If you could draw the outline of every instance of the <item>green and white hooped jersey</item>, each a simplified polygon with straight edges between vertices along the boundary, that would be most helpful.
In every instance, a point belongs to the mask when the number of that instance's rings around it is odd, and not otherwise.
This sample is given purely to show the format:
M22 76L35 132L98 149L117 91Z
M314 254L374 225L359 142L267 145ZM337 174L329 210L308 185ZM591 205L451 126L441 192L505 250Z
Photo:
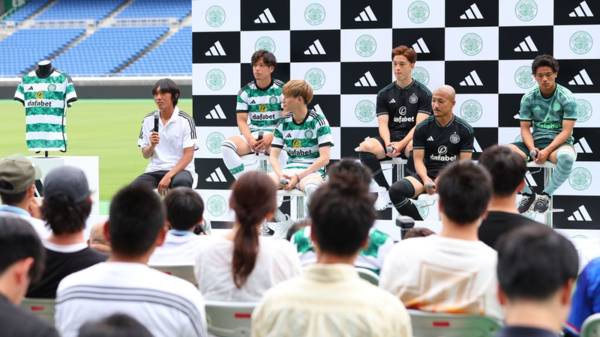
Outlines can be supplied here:
M297 124L293 119L292 114L281 120L274 132L274 136L271 146L281 148L287 152L288 158L286 165L284 169L304 169L310 166L319 156L319 148L323 146L333 146L333 137L331 129L325 116L313 110L309 110L303 122ZM320 168L319 172L324 175L324 168Z
M66 122L65 115L67 104L78 99L72 82L67 75L54 70L47 78L39 78L34 70L24 76L15 93L14 99L23 102L25 107L26 121L26 142L29 151L66 151L66 133L65 126Z
M371 229L369 233L369 240L368 247L361 250L355 262L355 266L368 269L378 274L383 265L385 258L392 248L394 243L390 236L379 230L375 229ZM316 256L313 244L310 238L310 227L304 227L299 230L292 236L291 241L296 248L303 266L316 263Z
M242 87L237 96L236 113L248 113L248 125L251 132L263 131L272 132L281 118L283 97L283 82L277 79L273 79L272 83L264 91L257 86L255 80Z

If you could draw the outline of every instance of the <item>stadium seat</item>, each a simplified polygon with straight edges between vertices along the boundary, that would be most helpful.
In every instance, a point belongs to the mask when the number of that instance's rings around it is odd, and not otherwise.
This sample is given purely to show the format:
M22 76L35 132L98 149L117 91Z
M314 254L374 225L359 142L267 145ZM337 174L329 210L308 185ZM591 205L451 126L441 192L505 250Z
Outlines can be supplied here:
M257 303L237 302L206 301L206 311L208 330L209 334L219 337L235 337L250 336L251 332L251 315Z
M580 334L581 337L600 337L600 313L597 313L592 315L585 319L585 321L583 322Z
M155 265L150 267L152 268L173 276L183 279L197 286L198 282L194 273L194 265Z
M21 303L21 308L37 316L46 321L52 325L54 325L55 303L55 299L47 299L29 298L25 298Z
M374 272L368 269L364 268L360 268L356 268L358 274L360 278L376 286L380 285L379 284L379 276Z
M191 14L191 4L189 0L170 0L166 7L164 1L158 0L135 0L120 13L116 16L116 20L123 19L161 18L176 18L177 20L181 20Z
M500 323L493 318L482 316L455 314L435 313L426 312L415 310L409 310L409 314L411 318L413 333L413 337L492 337L501 327Z
M48 2L44 0L29 0L22 6L18 8L12 13L7 16L3 21L12 21L18 23L22 22L28 18L42 7Z
M36 18L36 21L58 21L63 20L67 21L84 20L91 20L98 21L103 19L120 6L123 2L123 0L84 1L79 0L58 0Z

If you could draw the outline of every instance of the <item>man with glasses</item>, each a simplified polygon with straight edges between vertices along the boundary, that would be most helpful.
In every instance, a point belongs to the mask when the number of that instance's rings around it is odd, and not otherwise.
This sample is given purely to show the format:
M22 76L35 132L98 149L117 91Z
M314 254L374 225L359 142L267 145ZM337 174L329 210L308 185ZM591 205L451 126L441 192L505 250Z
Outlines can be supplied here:
M536 195L528 186L524 188L518 209L520 213L524 213L533 208L536 212L543 213L548 210L551 195L555 192L562 183L568 178L576 158L576 154L573 144L573 130L577 116L575 97L570 90L556 83L559 65L556 59L550 55L544 54L536 57L532 64L532 74L538 84L522 97L519 112L520 118L521 140L509 146L525 160L531 160L538 164L542 164L548 160L557 165L551 177L550 181L541 194Z

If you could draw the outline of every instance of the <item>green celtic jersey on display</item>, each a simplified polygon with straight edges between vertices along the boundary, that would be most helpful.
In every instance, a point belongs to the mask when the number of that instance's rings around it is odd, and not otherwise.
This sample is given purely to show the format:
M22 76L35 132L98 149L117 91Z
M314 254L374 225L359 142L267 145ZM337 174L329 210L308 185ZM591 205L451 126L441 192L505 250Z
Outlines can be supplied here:
M46 78L39 78L34 70L24 76L15 93L14 99L22 102L25 106L26 122L26 143L29 151L66 151L66 143L65 116L67 104L78 99L72 82L68 76L55 70Z
M272 132L281 118L283 97L282 90L284 84L281 80L274 79L270 85L264 90L258 87L255 80L242 87L237 97L236 111L239 113L248 113L248 125L251 132L262 131Z
M523 96L521 100L519 113L521 121L531 121L533 126L533 136L534 140L548 139L552 141L562 130L562 126L563 120L577 120L577 104L574 96L570 90L557 83L556 88L552 96L548 98L543 97L538 86L535 87ZM568 144L573 144L573 138L571 134L567 141Z
M319 156L319 148L323 146L333 146L333 137L331 129L327 120L323 114L318 113L313 110L309 110L304 120L300 123L294 122L292 113L287 118L283 118L274 131L274 137L271 146L281 148L287 152L288 158L285 169L304 169L310 166ZM324 167L319 171L324 176Z

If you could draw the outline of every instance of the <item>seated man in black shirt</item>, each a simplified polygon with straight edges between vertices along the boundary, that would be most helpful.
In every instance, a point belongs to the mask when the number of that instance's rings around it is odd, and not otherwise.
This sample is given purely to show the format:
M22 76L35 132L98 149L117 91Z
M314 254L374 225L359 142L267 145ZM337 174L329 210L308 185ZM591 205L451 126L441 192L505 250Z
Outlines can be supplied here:
M497 333L495 337L556 337L561 336L562 326L567 318L571 304L571 295L578 272L579 261L576 249L568 239L546 226L540 224L520 227L502 236L497 245L498 256L497 271L499 287L498 295L500 303L504 306L505 319L503 328Z
M412 48L402 45L392 49L392 64L394 75L396 80L379 91L377 98L376 110L378 121L379 136L366 138L359 146L359 157L362 163L372 171L374 180L381 188L375 208L382 209L386 207L389 201L387 192L390 187L382 171L380 161L390 157L402 156L408 159L413 147L412 141L415 125L426 119L431 113L431 93L427 87L413 78L412 74L416 61L416 53Z
M44 180L44 200L41 208L43 217L47 222L53 233L44 242L46 253L45 269L41 279L37 282L31 284L27 293L28 298L55 298L58 285L63 278L73 273L106 260L106 256L88 247L83 235L83 231L92 206L91 194L86 177L83 171L78 168L67 166L63 166L54 169L48 173Z
M444 85L433 92L432 101L433 115L416 126L413 138L413 157L416 174L398 181L391 186L389 193L390 199L400 214L409 216L416 220L422 220L416 207L409 198L416 198L423 193L433 194L436 192L435 183L438 174L446 165L457 160L471 159L473 150L473 129L466 121L454 115L453 110L455 103L455 91L450 85Z
M516 205L516 196L519 191L523 189L525 182L524 178L527 170L525 161L515 152L511 150L508 146L495 145L486 149L479 158L479 163L487 169L492 177L493 185L493 194L489 205L487 218L482 221L478 231L479 239L489 246L493 248L496 242L501 235L515 228L525 225L540 223L519 214Z
M30 282L39 279L42 273L44 257L43 247L37 234L27 221L13 215L1 215L0 221L0 335L14 337L58 337L56 330L47 323L30 313L18 307L21 302Z

